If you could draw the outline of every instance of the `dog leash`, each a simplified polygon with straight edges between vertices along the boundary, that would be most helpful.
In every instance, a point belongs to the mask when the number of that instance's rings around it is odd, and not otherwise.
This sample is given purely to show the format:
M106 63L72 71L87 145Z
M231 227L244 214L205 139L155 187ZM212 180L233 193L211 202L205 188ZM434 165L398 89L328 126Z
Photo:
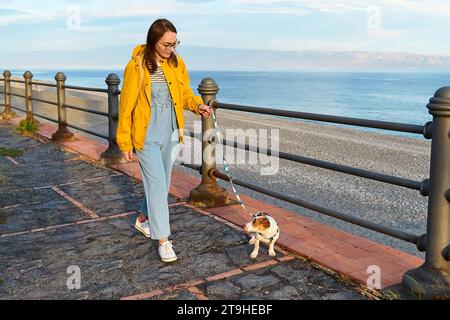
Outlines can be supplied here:
M229 167L225 159L225 149L223 153L222 151L222 158L224 166L225 172L228 178L234 194L238 202L244 210L248 213L253 217L257 216L256 215L251 213L245 206L238 193L234 185L233 180L234 179L231 175ZM212 116L216 134L218 139L219 144L223 145L222 142L220 131L219 132L217 120L215 115L215 111L212 111Z

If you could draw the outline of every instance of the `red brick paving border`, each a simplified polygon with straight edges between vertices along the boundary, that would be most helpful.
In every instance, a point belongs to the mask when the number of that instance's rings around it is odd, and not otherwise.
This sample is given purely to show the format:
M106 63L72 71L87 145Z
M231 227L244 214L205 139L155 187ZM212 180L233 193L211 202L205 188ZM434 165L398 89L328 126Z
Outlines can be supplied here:
M98 215L90 209L85 206L80 202L71 197L66 193L60 189L55 186L54 185L51 189L63 197L77 207L82 211L89 217L92 219L96 219L99 218L99 215Z

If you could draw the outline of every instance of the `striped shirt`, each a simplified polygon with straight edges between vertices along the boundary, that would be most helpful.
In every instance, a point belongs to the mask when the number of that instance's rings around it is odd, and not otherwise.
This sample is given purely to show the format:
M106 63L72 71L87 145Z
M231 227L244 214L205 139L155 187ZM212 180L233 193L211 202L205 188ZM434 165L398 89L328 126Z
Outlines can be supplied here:
M158 66L154 73L150 74L151 82L158 83L165 83L166 81L165 76L163 72L163 70L160 64L158 62ZM150 68L149 69L150 71Z

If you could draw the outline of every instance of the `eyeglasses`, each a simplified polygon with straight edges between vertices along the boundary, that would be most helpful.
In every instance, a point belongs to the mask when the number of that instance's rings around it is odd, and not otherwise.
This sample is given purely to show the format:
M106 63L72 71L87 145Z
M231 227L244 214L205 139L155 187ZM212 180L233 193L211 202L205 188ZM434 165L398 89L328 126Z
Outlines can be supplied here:
M180 43L179 39L178 41L177 39L176 42L169 44L161 44L166 48L164 49L169 50L171 48L175 49Z

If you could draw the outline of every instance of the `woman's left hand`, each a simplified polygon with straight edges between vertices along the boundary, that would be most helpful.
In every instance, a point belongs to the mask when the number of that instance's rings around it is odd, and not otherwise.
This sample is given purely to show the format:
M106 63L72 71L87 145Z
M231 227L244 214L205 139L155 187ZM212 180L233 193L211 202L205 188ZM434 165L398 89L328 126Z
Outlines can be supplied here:
M200 114L204 117L210 117L212 114L212 109L208 106L204 104L200 104L198 108Z

